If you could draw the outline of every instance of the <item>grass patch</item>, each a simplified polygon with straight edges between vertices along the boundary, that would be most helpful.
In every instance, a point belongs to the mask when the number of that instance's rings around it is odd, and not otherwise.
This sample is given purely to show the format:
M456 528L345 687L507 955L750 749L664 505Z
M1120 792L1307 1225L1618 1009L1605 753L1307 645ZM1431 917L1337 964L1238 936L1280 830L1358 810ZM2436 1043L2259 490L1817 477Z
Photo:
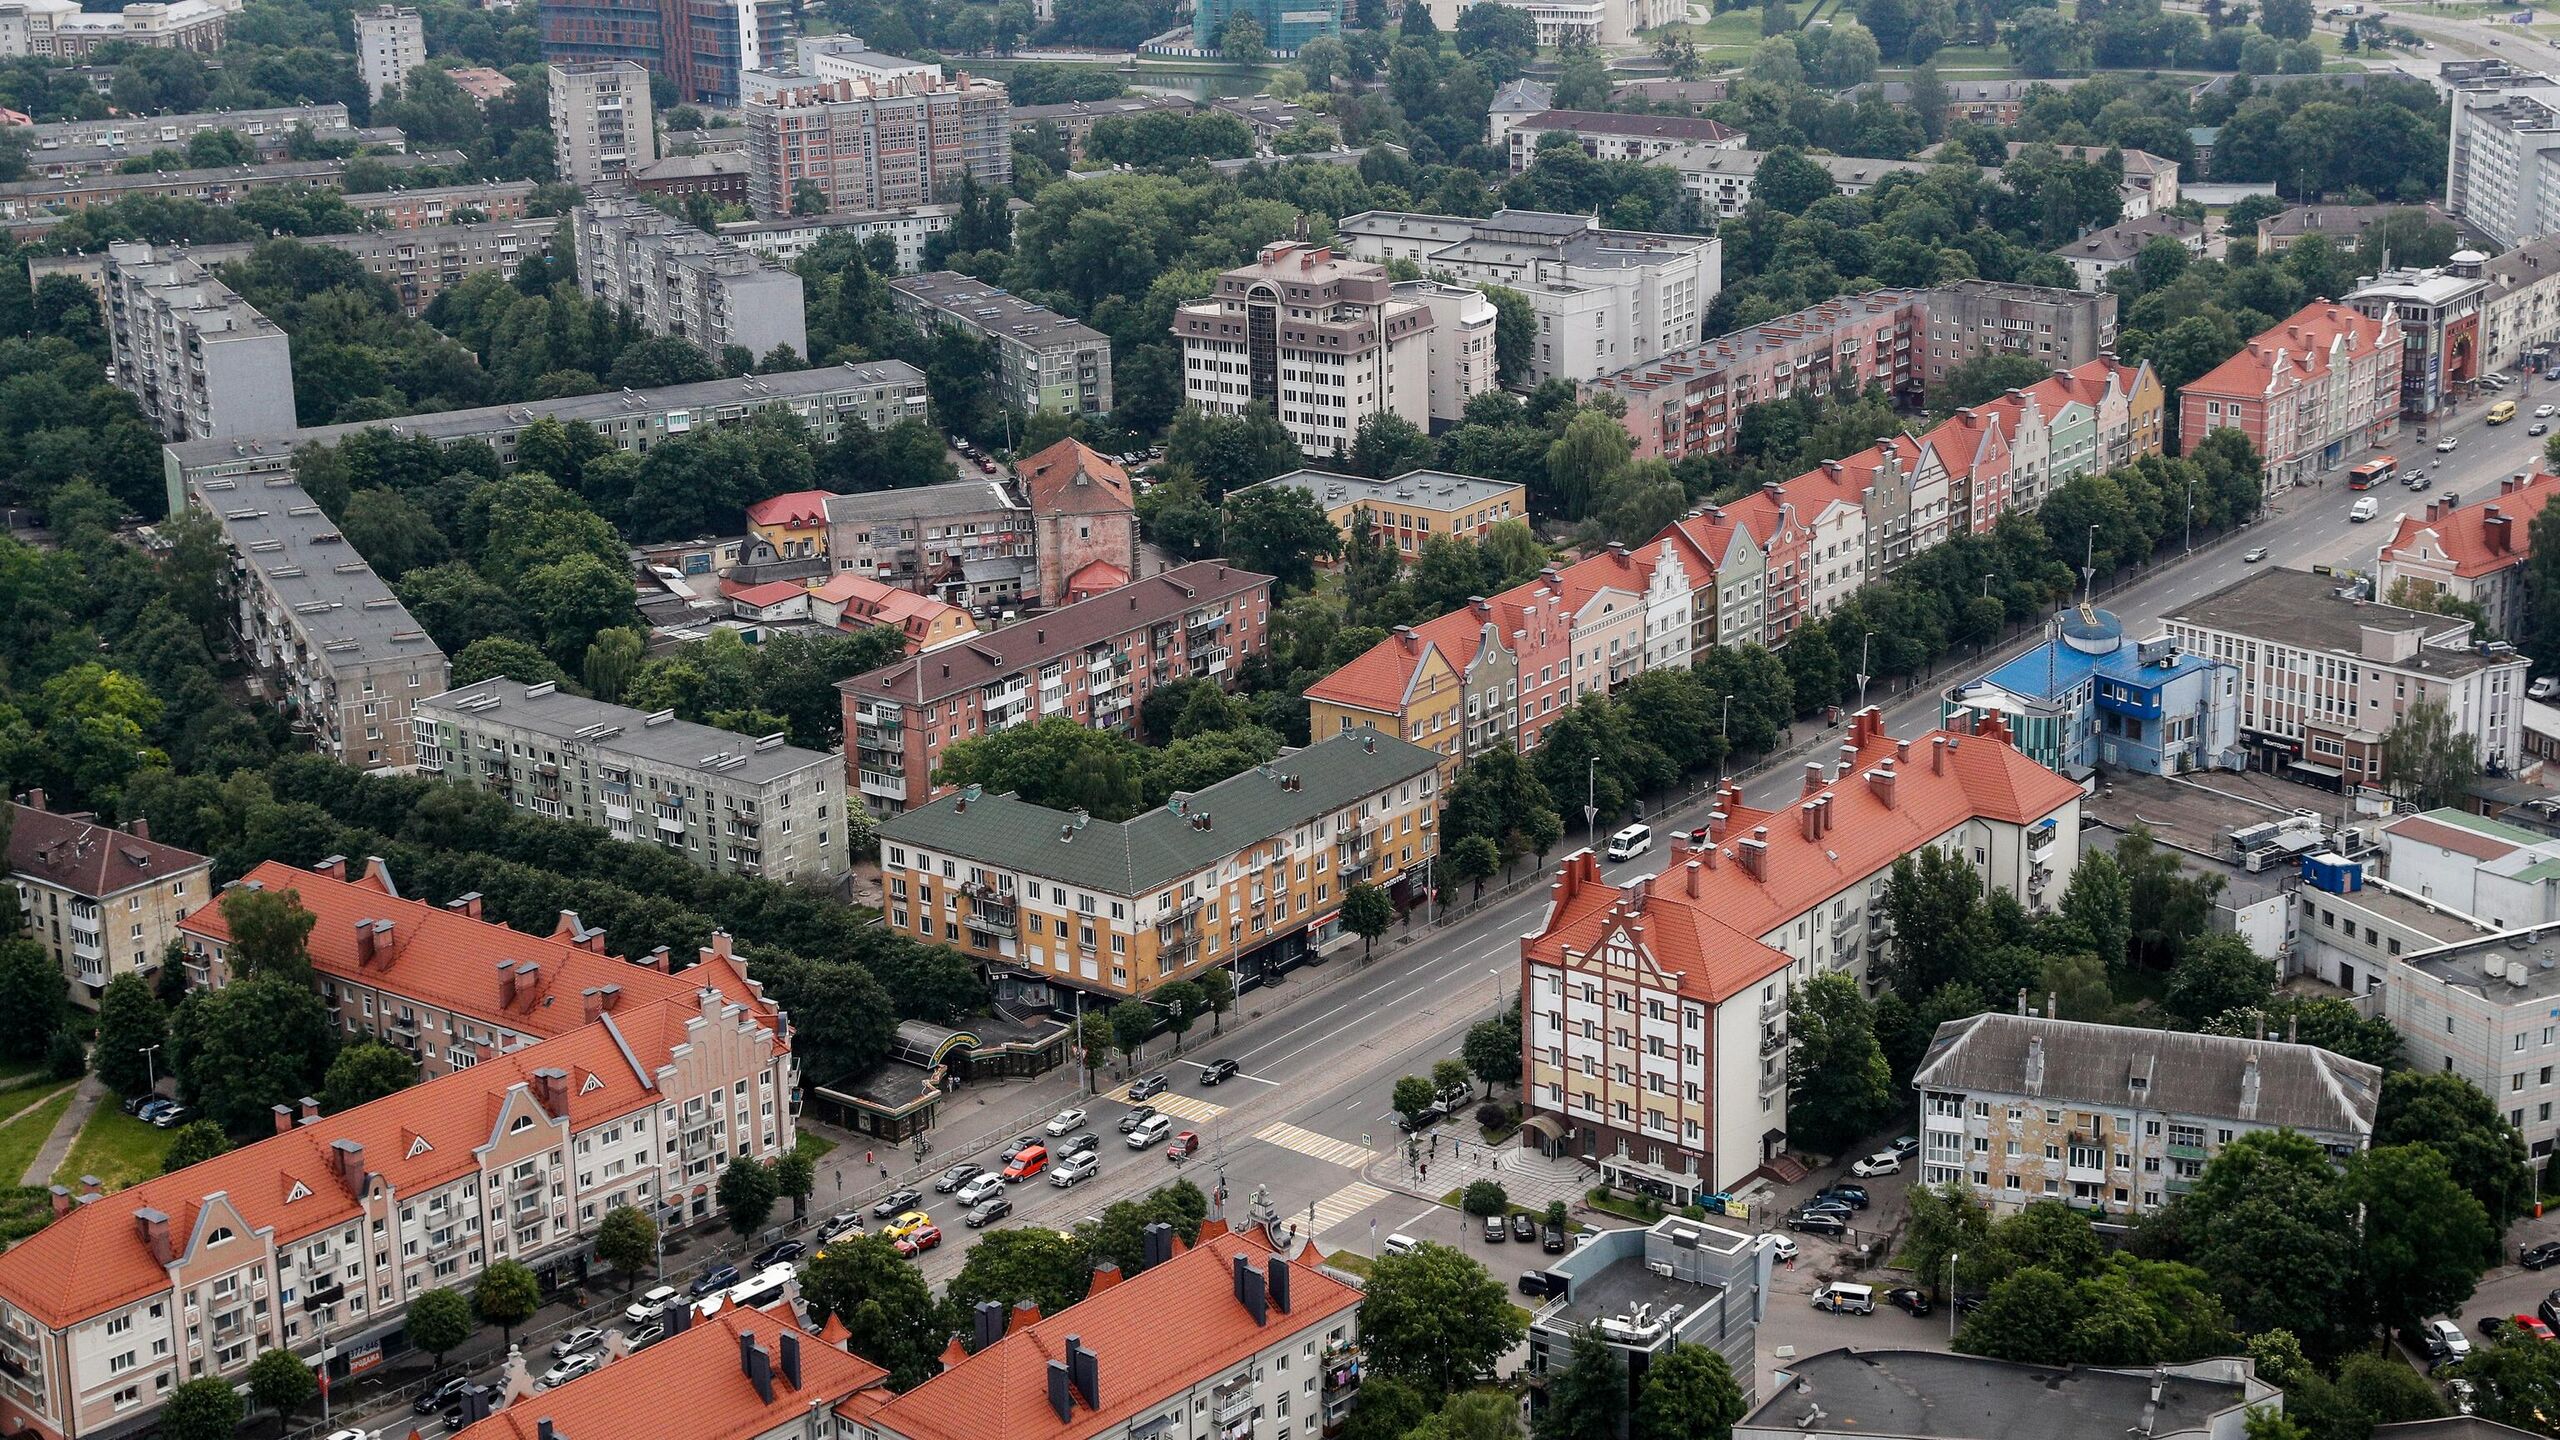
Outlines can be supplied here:
M37 1232L51 1222L51 1196L41 1187L0 1186L0 1251Z
M83 1128L53 1181L78 1188L81 1177L96 1175L110 1192L159 1175L175 1130L163 1130L125 1114L111 1104L102 1104Z
M1331 1253L1325 1263L1344 1272L1356 1275L1365 1281L1373 1277L1374 1265L1372 1258L1356 1251L1342 1250Z
M798 1132L794 1153L807 1157L813 1162L820 1160L837 1147L837 1142L807 1130Z
M76 1085L66 1084L55 1095L14 1123L0 1128L0 1186L13 1186L31 1163L72 1101Z

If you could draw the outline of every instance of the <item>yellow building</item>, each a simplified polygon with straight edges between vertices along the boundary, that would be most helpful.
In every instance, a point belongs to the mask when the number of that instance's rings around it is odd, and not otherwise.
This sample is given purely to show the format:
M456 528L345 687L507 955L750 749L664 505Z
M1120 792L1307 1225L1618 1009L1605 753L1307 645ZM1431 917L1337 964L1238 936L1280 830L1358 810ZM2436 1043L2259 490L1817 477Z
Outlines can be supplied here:
M811 490L773 496L748 507L745 513L750 534L770 545L776 555L786 558L827 557L828 521L825 507L830 492Z
M1347 538L1353 531L1356 516L1365 511L1370 525L1410 560L1432 536L1476 539L1502 520L1528 517L1526 490L1522 485L1431 470L1416 470L1387 481L1315 470L1299 470L1245 489L1288 487L1308 493Z
M1374 730L1328 738L1123 822L1108 822L965 788L883 823L884 917L889 927L922 941L946 943L986 963L1002 1001L1060 1008L1135 996L1215 968L1229 968L1240 990L1300 963L1342 933L1341 902L1351 885L1367 883L1412 896L1435 851L1440 754Z
M1461 714L1465 691L1459 667L1473 657L1453 654L1447 644L1425 632L1452 628L1435 622L1421 630L1407 626L1307 689L1311 737L1319 740L1364 729L1402 737L1439 755L1443 780L1451 779L1465 755ZM1471 637L1479 627L1468 625L1464 632Z
M2129 446L2133 458L2164 453L2165 427L2165 389L2147 360L2135 367L2128 382Z
M68 992L76 1003L94 1009L108 981L123 974L152 975L177 934L180 920L213 897L209 857L150 839L148 821L136 818L121 829L101 824L94 815L50 813L43 790L29 791L26 804L9 804L8 865L26 932L46 950L71 983Z

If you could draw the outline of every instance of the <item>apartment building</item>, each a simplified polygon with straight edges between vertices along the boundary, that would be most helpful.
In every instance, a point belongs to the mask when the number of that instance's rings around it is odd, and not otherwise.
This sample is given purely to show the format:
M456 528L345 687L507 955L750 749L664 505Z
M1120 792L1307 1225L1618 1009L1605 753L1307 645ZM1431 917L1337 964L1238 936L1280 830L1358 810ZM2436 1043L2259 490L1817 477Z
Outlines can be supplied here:
M704 196L720 204L744 206L747 200L746 158L742 151L670 155L627 171L626 182L639 194L679 197Z
M2165 616L2168 637L2195 653L2240 667L2241 741L2250 753L2250 766L2333 789L2383 785L2389 780L2383 739L2416 702L2435 700L2448 710L2454 733L2473 737L2483 763L2501 769L2519 762L2521 704L2529 662L2510 645L2480 640L2471 622L2342 597L2331 577L2269 568Z
M1433 470L1411 471L1388 480L1303 468L1230 493L1229 499L1259 488L1287 488L1299 491L1315 501L1348 540L1362 522L1410 562L1432 538L1480 540L1494 525L1506 520L1527 520L1529 512L1525 485Z
M1522 118L1552 109L1553 85L1524 77L1506 83L1497 90L1488 106L1487 141L1498 149L1506 148L1509 129Z
M1118 589L838 683L844 702L848 782L876 814L897 814L946 793L933 779L946 743L1056 715L1096 728L1133 729L1139 703L1159 684L1191 678L1225 679L1266 646L1272 577L1208 560L1164 570Z
M1459 422L1473 398L1496 391L1499 381L1495 331L1499 313L1485 293L1474 286L1435 279L1393 281L1390 292L1395 303L1419 305L1431 318L1432 341L1426 352L1426 408L1432 431L1443 431Z
M559 399L271 432L251 438L174 443L164 450L171 507L182 505L192 488L225 479L249 485L292 474L295 453L306 445L332 446L361 431L387 428L399 436L429 439L445 447L471 440L489 445L508 467L515 463L517 438L526 427L541 419L586 426L618 449L641 452L676 435L741 426L765 409L787 409L801 420L813 440L831 444L850 420L877 429L925 415L926 399L923 374L901 361L884 360Z
M1536 23L1540 50L1586 47L1624 47L1641 44L1645 39L1639 32L1652 30L1685 19L1685 12L1671 0L1495 0L1525 12ZM1436 26L1444 32L1453 31L1466 6L1461 0L1432 0L1429 8Z
M29 168L40 174L54 174L51 157L67 150L106 149L144 156L163 148L183 151L196 134L214 130L229 130L250 144L261 161L284 161L296 132L305 129L321 140L347 140L360 135L342 102L278 107L140 116L116 115L93 119L74 119L23 126L15 132L27 142Z
M61 63L78 63L106 44L211 52L222 48L229 20L242 9L241 0L154 0L115 11L89 12L75 0L11 0L0 8L0 58L31 57Z
M794 270L701 232L646 203L603 196L573 210L570 228L581 290L601 306L631 312L650 333L688 340L716 360L725 347L740 347L761 358L780 346L805 359L808 351L802 279Z
M1664 150L1647 162L1675 170L1703 213L1730 220L1738 218L1749 208L1755 192L1756 178L1769 152L1698 142ZM1926 175L1941 162L1805 154L1802 158L1829 173L1840 194L1853 197L1863 194L1892 175Z
M2524 363L2546 361L2555 345L2560 345L2560 235L2537 238L2485 262L2481 273L2487 287L2482 301L2482 364L2486 373L2496 373Z
M445 690L449 667L440 648L291 475L289 453L282 473L188 479L172 498L172 511L191 504L214 517L231 556L226 584L233 648L267 683L274 701L322 753L362 769L405 773L414 764L410 710L416 700Z
M978 634L974 620L965 609L903 590L854 573L831 576L824 584L804 592L813 623L853 633L881 626L896 627L905 638L905 652L911 655L961 641Z
M2017 123L2028 98L2039 87L2062 93L2084 82L2077 78L2054 77L2032 79L1974 80L1945 79L1941 87L1947 101L1942 116L1948 122L1961 121L1992 127L2004 127ZM1912 100L1912 86L1906 81L1877 81L1841 92L1841 98L1856 101L1872 93L1894 107L1908 107Z
M805 491L759 503L747 512L751 533L788 540L774 547L780 553L826 557L833 574L855 574L975 611L1017 607L1039 598L1038 531L1032 511L1012 488L993 478L845 495Z
M512 94L516 88L515 82L499 70L484 66L453 67L447 71L447 78L485 110L487 106Z
M548 68L548 102L558 178L588 190L652 163L658 154L649 71L627 59L550 64Z
M789 745L781 733L754 737L562 692L557 685L493 677L414 704L418 772L495 793L519 809L602 828L618 840L656 844L707 870L827 887L845 874L843 770L836 756Z
M534 186L530 181L492 181L470 185L406 188L374 194L352 194L341 197L350 208L392 229L415 229L469 221L511 221L528 217Z
M2021 1428L2053 1440L2112 1440L2139 1431L2151 1440L2234 1440L2260 1412L2282 1414L2284 1392L2258 1377L2249 1358L2224 1358L2145 1367L2044 1366L1918 1349L1842 1347L1791 1359L1775 1375L1784 1382L1732 1428L1738 1440L1792 1440L1809 1433L1855 1433L1930 1437L1934 1440L1987 1440Z
M303 245L328 248L350 256L393 288L406 312L415 316L443 290L473 275L491 271L512 275L527 255L548 255L559 221L555 216L435 226L406 230L368 230L339 235L296 237ZM105 301L108 255L94 253L29 257L28 270L31 282L56 273L82 280ZM160 250L161 255L181 254L207 268L244 258L256 248L256 242L191 245L182 251Z
M426 62L426 50L421 16L415 7L385 4L356 11L352 17L356 41L358 73L373 103L379 105L387 91L405 86L409 73Z
M1920 310L1929 345L1921 378L1924 386L1938 386L1954 368L1984 355L2001 354L2033 359L2054 371L2077 369L2115 349L2118 299L2112 292L2086 293L2075 290L1968 279L1920 292Z
M871 49L861 37L840 33L823 36L797 36L787 53L768 58L768 64L741 76L742 100L764 99L809 83L848 80L875 83L911 78L930 82L940 78L941 68L937 62L911 60Z
M876 235L887 237L897 252L896 272L907 275L921 269L923 247L930 237L948 232L959 210L956 204L917 205L894 211L855 212L721 223L715 233L744 248L786 263L795 261L831 235L844 234L861 243Z
M1746 806L1736 784L1719 790L1705 847L1671 859L1659 874L1616 885L1601 878L1595 853L1582 849L1562 863L1545 918L1521 943L1525 1144L1596 1164L1604 1182L1643 1189L1677 1205L1735 1186L1786 1148L1786 994L1817 974L1846 973L1861 979L1890 943L1880 903L1893 862L1928 845L1972 864L1987 882L2036 912L2057 903L2077 862L2080 789L2017 752L1998 724L1895 741L1873 708L1853 716L1834 768L1810 761L1793 816Z
M1142 995L1210 968L1229 968L1241 990L1303 963L1344 934L1340 905L1353 883L1378 885L1406 898L1435 851L1441 755L1391 736L1367 731L1332 736L1123 822L1097 820L966 787L883 822L884 914L891 929L953 946L989 968L1001 999L1053 1009Z
M106 985L118 976L155 974L183 918L211 895L211 858L151 839L149 821L138 817L120 828L103 824L93 815L50 812L43 789L34 789L21 802L9 802L8 869L25 930L64 971L73 1002L93 1009Z
M308 1356L341 1380L405 1349L405 1306L425 1288L463 1287L501 1258L529 1265L549 1290L581 1282L590 1268L592 1235L611 1208L634 1204L673 1226L710 1217L710 1189L731 1154L778 1155L794 1144L787 1051L777 1057L777 1022L706 987L690 998L597 1011L591 1022L335 1115L281 1109L278 1134L101 1198L54 1190L54 1222L0 1256L0 1423L51 1440L148 1434L176 1384L205 1376L241 1385L254 1355L273 1348Z
M2191 1188L2208 1163L2241 1136L2284 1129L2314 1141L2341 1163L2369 1146L2381 1089L2380 1068L2312 1045L2071 1021L2037 1015L1991 1012L1940 1025L1912 1080L1920 1098L1920 1182L1935 1186L1966 1185L1999 1215L2050 1200L2117 1218L2152 1213Z
M2398 514L2391 537L2378 548L2375 576L2377 594L2387 598L2405 581L2414 597L2446 596L2481 607L2495 634L2522 634L2526 620L2525 565L2531 555L2531 528L2560 485L2560 475L2519 473L2501 480L2495 494L2464 505L2455 492L2428 502L2420 515Z
M974 278L947 270L891 280L891 300L898 313L921 327L951 327L993 346L996 353L995 377L1005 405L1027 413L1047 410L1070 415L1103 415L1113 409L1111 343L1102 332Z
M1293 55L1310 39L1341 36L1343 5L1340 0L1318 0L1303 4L1293 0L1206 0L1194 9L1191 26L1193 46L1213 54L1219 50L1227 21L1238 16L1249 18L1262 28L1268 47L1281 56Z
M664 6L625 0L539 0L543 59L552 62L626 61L667 77L675 88L678 102L732 109L743 101L743 76L781 62L797 29L796 9L785 0L689 0Z
M163 252L144 242L115 242L109 248L103 272L104 314L116 384L136 396L144 413L170 442L263 433L295 426L294 391L289 339L286 333L182 252Z
M1512 121L1506 134L1511 173L1520 174L1530 167L1545 135L1570 135L1593 159L1650 161L1674 148L1698 145L1739 150L1748 142L1745 134L1703 117L1629 114L1607 111L1552 109Z
M815 191L821 212L878 212L940 202L965 174L991 190L1004 191L1012 176L1010 108L1003 86L961 72L948 79L916 73L814 81L747 101L750 206L761 220L781 219L805 208L799 201L805 187Z
M29 158L28 173L65 180L119 172L136 160L153 161L163 153L157 149L138 153L121 145L87 144L60 146L44 150ZM407 134L395 126L345 128L337 134L338 141L377 153L403 153L407 146ZM252 153L264 159L270 152L260 148ZM281 147L273 152L275 158L287 158Z
M1323 455L1348 452L1361 421L1373 413L1392 413L1420 428L1429 429L1431 347L1459 342L1460 337L1436 337L1433 312L1423 304L1396 298L1384 266L1339 257L1328 247L1286 240L1263 247L1255 263L1223 273L1211 298L1177 308L1172 328L1184 351L1184 399L1212 415L1236 415L1255 403L1267 406L1306 454Z
M1533 384L1552 379L1587 381L1696 343L1707 307L1721 291L1721 240L1603 228L1594 217L1506 209L1487 219L1385 211L1362 212L1340 220L1336 241L1351 259L1378 263L1407 258L1432 277L1472 284L1499 284L1527 297L1538 318L1539 338L1526 377Z
M2467 67L2461 76L2446 76L2443 82L2450 95L2450 125L2444 210L2498 247L2510 248L2560 229L2560 187L2547 174L2560 160L2560 81L2495 59Z
M1134 489L1123 468L1077 440L1064 439L1016 462L1014 471L1032 515L1040 604L1055 606L1117 589L1137 575L1140 563Z
M2123 220L2137 220L2173 209L2180 197L2177 162L2141 150L2120 148L2115 151L2121 156L2121 180L2118 188ZM2006 150L2011 161L2030 148L2053 148L2065 157L2091 164L2103 163L2110 147L2091 145L2053 145L2048 142L2010 142Z
M2082 290L2102 289L2107 276L2136 262L2146 247L2158 239L2174 240L2192 257L2202 257L2208 239L2204 223L2173 214L2157 213L2138 219L2128 220L2084 235L2056 252L2069 264Z
M344 179L347 160L315 160L141 174L103 173L78 176L36 178L0 183L0 220L22 220L54 212L75 212L132 198L191 200L224 207L255 191L283 187L335 187ZM462 165L467 158L458 149L363 157L396 171ZM351 205L364 197L349 196Z

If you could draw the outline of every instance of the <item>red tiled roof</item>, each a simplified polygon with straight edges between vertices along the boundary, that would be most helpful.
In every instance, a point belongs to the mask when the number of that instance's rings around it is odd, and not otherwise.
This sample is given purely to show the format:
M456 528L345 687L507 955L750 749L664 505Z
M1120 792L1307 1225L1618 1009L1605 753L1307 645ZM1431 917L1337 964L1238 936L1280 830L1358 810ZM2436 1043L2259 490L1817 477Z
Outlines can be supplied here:
M1309 700L1321 700L1381 713L1400 712L1411 684L1433 647L1419 630L1408 630L1403 634L1389 636L1304 691Z
M720 586L724 597L735 603L758 609L786 602L806 594L808 589L798 581L779 580L751 585L737 585L724 580Z
M1071 600L1089 598L1120 588L1130 582L1131 577L1127 568L1102 560L1095 560L1081 567L1070 576L1066 584L1065 593Z
M2444 848L2480 861L2495 860L2515 852L2519 847L2515 844L2479 831L2438 821L2420 813L2401 817L2384 828L2384 833Z
M907 591L855 573L844 571L810 592L813 598L844 607L841 629L883 624L897 626L913 640L925 640L937 620L947 618L945 612L962 620L963 631L975 628L965 610L934 598Z
M721 941L697 964L674 975L601 952L603 932L585 931L593 950L566 939L575 917L564 913L562 929L550 937L537 936L425 902L403 899L385 887L387 876L370 869L347 880L270 861L258 865L238 883L297 894L301 905L317 917L307 945L315 972L343 983L374 987L532 1037L551 1037L575 1031L584 1024L583 995L590 987L620 986L619 1011L671 1000L686 1001L706 985L771 1025L776 1013L736 957L719 953ZM218 904L207 904L181 921L181 932L219 944L229 941L227 918ZM369 966L359 959L358 922L391 922L388 934L375 930L377 957ZM539 965L535 985L508 998L511 975L499 966Z
M1233 1265L1239 1255L1258 1267L1270 1263L1274 1253L1258 1232L1216 1234L1204 1226L1197 1245L1030 1326L1017 1326L994 1344L886 1404L865 1422L874 1430L917 1440L1077 1440L1122 1430L1130 1421L1203 1380L1214 1378L1291 1336L1325 1326L1358 1306L1360 1292L1307 1264L1292 1262L1292 1309L1267 1308L1266 1322L1258 1325L1234 1292ZM1063 1423L1049 1403L1048 1362L1065 1359L1069 1335L1096 1358L1100 1409L1078 1400Z
M751 524L781 526L794 529L817 529L826 526L825 504L830 492L819 490L804 490L771 497L746 507L746 517Z
M729 1309L568 1383L525 1400L457 1432L455 1440L538 1440L540 1421L550 1421L559 1440L637 1440L681 1434L684 1440L752 1440L797 1421L815 1404L835 1405L885 1382L884 1370L808 1332L780 1305L766 1311ZM746 1370L744 1354L750 1342L767 1357L772 1399L762 1396ZM781 1368L781 1340L787 1335L797 1338L800 1383L792 1384Z
M2394 536L2380 548L2386 561L2414 547L2420 534L2433 534L2434 548L2451 561L2453 574L2475 578L2520 563L2531 555L2530 530L2536 518L2560 490L2560 476L2536 472L2521 485L2449 511L2432 506L2422 515L2400 514ZM2492 541L2486 513L2494 507L2506 523L2504 544Z
M93 815L64 815L12 801L7 860L11 871L90 897L101 897L143 884L209 866L208 857L174 846L155 842L99 822Z
M2252 339L2242 351L2182 388L2181 393L2256 399L2289 384L2307 383L2328 373L2332 349L2339 341L2343 358L2371 352L2381 344L2386 322L2366 317L2344 306L2324 301L2314 303Z
M699 1002L666 1001L618 1011L560 1037L494 1056L384 1098L261 1140L169 1175L156 1177L77 1208L0 1255L0 1296L57 1329L164 1290L170 1279L141 1234L135 1212L148 1207L168 1216L171 1240L183 1254L209 1199L222 1195L255 1230L272 1229L279 1245L349 1221L361 1211L335 1169L335 1141L358 1142L365 1170L383 1176L396 1193L415 1194L478 1169L475 1148L488 1145L511 1087L536 1088L535 1069L565 1069L569 1122L576 1131L658 1104L654 1074L700 1013Z
M1016 471L1023 481L1030 508L1037 514L1128 512L1135 507L1128 476L1119 466L1075 439L1063 439L1017 463Z

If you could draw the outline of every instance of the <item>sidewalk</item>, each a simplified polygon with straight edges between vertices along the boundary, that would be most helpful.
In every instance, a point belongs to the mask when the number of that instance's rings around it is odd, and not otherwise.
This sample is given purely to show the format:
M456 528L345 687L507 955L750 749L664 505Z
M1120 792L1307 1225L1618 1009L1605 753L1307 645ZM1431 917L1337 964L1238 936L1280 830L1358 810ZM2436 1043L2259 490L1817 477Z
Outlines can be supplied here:
M1475 1181L1488 1180L1501 1184L1513 1204L1541 1210L1555 1200L1577 1206L1597 1180L1592 1171L1575 1160L1556 1160L1509 1143L1490 1145L1448 1132L1430 1132L1440 1140L1436 1156L1428 1134L1420 1150L1420 1166L1407 1164L1401 1144L1395 1145L1364 1169L1364 1178L1376 1185L1428 1200L1436 1200Z
M51 1184L54 1173L65 1161L80 1132L107 1093L104 1084L92 1073L83 1075L72 1100L18 1183L24 1186L41 1187Z

